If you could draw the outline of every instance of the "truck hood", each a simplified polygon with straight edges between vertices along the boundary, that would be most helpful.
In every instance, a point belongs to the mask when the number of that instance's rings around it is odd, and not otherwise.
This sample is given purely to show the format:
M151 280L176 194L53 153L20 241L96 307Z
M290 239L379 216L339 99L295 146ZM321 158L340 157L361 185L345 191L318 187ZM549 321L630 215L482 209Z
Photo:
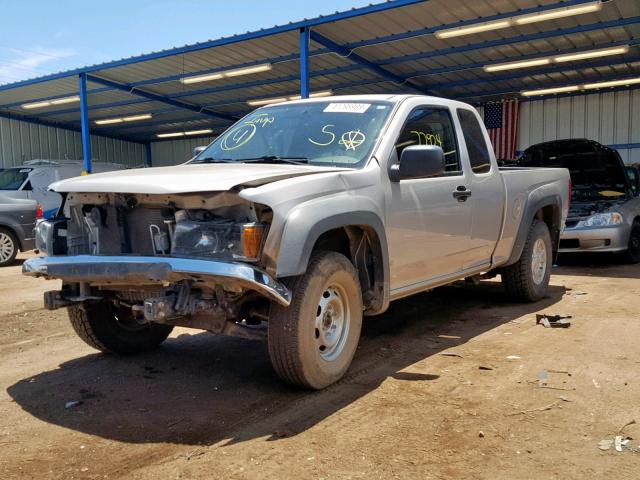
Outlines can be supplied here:
M52 184L49 188L57 192L102 193L168 194L188 193L210 191L226 191L238 186L258 186L284 179L306 175L349 170L335 167L262 164L189 164L167 167L146 168L95 174L63 180Z

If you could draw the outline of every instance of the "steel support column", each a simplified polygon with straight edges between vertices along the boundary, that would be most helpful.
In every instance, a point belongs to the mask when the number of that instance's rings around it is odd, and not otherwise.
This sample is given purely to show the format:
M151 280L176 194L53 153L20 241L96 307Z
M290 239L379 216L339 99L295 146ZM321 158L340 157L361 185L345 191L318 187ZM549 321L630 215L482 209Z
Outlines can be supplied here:
M302 98L309 98L310 90L309 54L310 36L310 27L304 27L300 29L299 66L300 64L300 94Z
M145 146L145 157L144 166L147 167L152 167L152 158L151 147L151 143L146 143Z
M79 77L80 114L81 126L82 150L83 154L84 170L87 174L91 173L92 168L91 159L91 144L89 123L88 114L87 80L87 73L80 73Z

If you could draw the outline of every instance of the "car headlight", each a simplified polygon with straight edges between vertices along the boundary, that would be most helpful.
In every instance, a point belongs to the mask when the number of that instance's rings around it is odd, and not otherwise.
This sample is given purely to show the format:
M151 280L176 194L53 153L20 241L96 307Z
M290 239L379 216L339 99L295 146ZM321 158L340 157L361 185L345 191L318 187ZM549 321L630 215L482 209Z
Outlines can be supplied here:
M231 221L196 221L184 220L176 223L171 253L177 256L224 258L245 261L257 261L260 256L264 234L266 228L264 224L252 223L235 223Z
M621 213L615 212L611 212L609 213L603 213L594 215L584 220L578 222L576 226L578 228L595 228L616 225L623 223L623 217Z

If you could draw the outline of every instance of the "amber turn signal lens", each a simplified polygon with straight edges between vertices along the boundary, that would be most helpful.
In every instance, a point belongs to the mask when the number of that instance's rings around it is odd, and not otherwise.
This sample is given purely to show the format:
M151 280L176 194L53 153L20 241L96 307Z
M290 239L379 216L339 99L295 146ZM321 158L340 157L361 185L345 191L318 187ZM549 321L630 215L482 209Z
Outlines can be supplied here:
M252 224L242 226L242 248L243 256L248 259L259 259L263 236L265 228L264 225Z

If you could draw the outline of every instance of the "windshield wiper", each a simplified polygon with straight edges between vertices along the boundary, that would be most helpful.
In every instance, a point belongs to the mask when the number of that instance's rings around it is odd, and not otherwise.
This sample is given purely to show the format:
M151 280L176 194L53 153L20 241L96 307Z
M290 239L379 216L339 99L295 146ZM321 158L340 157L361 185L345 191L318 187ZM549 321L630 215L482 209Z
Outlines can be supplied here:
M199 159L197 159L190 163L234 163L237 162L231 159L220 159L210 157Z
M303 165L308 164L309 160L307 157L282 157L275 155L264 155L264 156L252 158L248 158L239 160L240 162L247 163L287 163L299 165Z

